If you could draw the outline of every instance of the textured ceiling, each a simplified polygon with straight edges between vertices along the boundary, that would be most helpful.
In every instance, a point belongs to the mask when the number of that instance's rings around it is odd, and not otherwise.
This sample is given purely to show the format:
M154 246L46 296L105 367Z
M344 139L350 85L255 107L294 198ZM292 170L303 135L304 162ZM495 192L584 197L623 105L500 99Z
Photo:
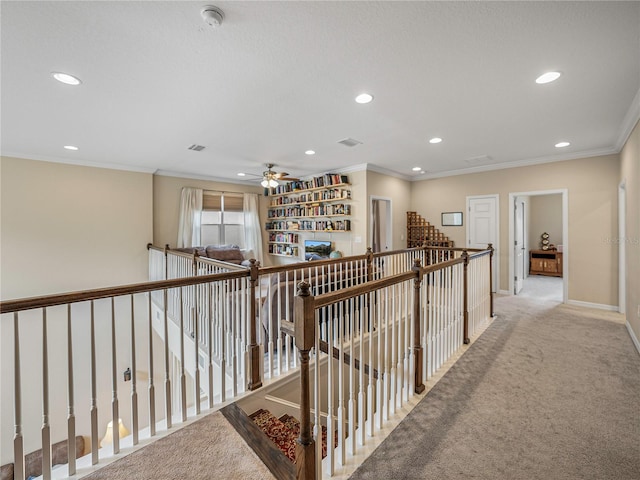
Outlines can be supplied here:
M224 25L214 29L203 22L199 11L206 2L5 1L1 2L1 154L27 158L238 180L237 172L259 174L267 161L297 177L366 164L413 179L496 167L618 152L640 110L640 2L215 2L225 13ZM80 77L84 84L74 88L52 80L51 71L63 71ZM538 86L533 80L547 70L560 70L564 75L554 83ZM373 103L357 105L353 97L364 91L375 95ZM349 136L363 143L351 148L336 143ZM572 142L566 150L553 147L561 139ZM207 147L199 153L186 149L193 143ZM445 140L434 146L427 141L435 135ZM410 171L417 165L428 172L422 175ZM80 147L75 153L62 149L69 144ZM314 157L303 155L308 148L318 152Z

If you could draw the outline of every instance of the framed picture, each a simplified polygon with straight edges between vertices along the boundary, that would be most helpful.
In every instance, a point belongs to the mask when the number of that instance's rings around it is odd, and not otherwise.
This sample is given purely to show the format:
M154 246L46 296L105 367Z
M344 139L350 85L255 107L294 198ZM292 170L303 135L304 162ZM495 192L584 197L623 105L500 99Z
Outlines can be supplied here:
M441 220L442 226L463 226L462 212L443 212L441 215Z

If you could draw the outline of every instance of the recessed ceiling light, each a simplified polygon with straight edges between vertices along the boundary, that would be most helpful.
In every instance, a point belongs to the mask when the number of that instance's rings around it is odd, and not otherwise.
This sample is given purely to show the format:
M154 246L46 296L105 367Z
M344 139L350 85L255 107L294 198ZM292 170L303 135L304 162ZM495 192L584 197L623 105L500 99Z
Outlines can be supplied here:
M539 84L544 84L552 82L556 80L561 76L561 72L550 71L552 72L547 72L543 74L536 79L536 83Z
M63 147L68 150L77 151L78 149L78 147L77 146L67 145Z
M423 169L420 167L413 167L412 170L418 172L416 171L420 171Z
M80 79L72 75L60 72L52 72L52 77L62 83L75 86L79 85L82 83Z
M236 174L238 175L236 176L242 176L240 177L246 176L246 174L241 172Z
M565 147L570 146L570 142L563 141L556 144L555 145L556 148L561 148Z
M429 143L434 144L436 144L442 142L442 138L436 137L429 139Z
M367 93L362 93L355 98L356 103L365 104L370 102L373 100L373 96Z
M427 172L423 170L422 171L421 169L420 174L424 174Z
M304 152L306 153L304 154L309 155L314 155L316 152L313 150L308 150Z

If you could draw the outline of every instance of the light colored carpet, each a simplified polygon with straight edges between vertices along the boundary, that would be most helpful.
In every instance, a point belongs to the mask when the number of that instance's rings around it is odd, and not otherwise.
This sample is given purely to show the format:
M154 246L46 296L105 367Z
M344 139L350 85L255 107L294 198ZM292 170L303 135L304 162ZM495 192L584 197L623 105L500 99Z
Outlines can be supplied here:
M553 301L561 303L563 298L563 279L559 277L555 277L536 275L531 275L523 280L523 287L518 296L525 298L532 298L541 301Z
M497 298L495 304L498 318L392 433L354 473L351 479L455 479L466 478L500 480L536 479L625 480L640 479L640 359L618 314L569 306L519 296Z
M271 480L275 478L220 412L214 412L175 432L83 478L93 480L181 480L185 479L196 480L214 479Z

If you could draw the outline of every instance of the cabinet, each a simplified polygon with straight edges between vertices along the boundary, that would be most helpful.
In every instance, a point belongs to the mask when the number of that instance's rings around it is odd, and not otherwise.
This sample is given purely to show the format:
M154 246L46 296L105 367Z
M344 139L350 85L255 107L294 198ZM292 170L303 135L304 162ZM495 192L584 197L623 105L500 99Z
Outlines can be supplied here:
M315 177L311 180L291 182L279 186L271 191L271 198L267 213L268 219L265 228L269 236L268 254L295 257L299 255L300 232L351 232L351 207L350 203L351 193L347 175L327 174L320 177Z
M562 267L563 261L562 259L563 255L562 253L554 250L530 250L530 264L529 275L542 275L562 277L563 273Z

